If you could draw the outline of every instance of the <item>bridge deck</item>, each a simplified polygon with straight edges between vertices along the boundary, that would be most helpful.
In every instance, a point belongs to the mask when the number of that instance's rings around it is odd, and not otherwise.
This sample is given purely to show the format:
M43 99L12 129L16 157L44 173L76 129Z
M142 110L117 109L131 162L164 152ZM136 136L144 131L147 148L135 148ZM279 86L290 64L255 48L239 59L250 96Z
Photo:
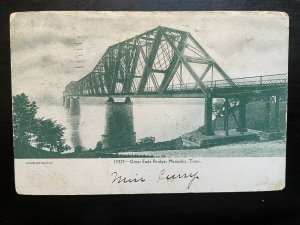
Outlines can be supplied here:
M287 84L287 74L277 74L273 75L268 75L249 77L231 79L235 84L235 86L231 86L227 80L220 80L208 81L204 82L205 87L209 92L212 97L232 97L246 94L253 95L268 92L272 94L280 93L281 94L286 92ZM207 97L200 87L195 83L188 83L184 85L170 85L167 90L163 94L159 94L155 88L146 88L144 92L139 94L133 93L116 93L112 95L104 94L85 93L77 95L68 95L71 96L94 97L106 97L110 96L117 97L124 97L129 96L135 98L203 98Z

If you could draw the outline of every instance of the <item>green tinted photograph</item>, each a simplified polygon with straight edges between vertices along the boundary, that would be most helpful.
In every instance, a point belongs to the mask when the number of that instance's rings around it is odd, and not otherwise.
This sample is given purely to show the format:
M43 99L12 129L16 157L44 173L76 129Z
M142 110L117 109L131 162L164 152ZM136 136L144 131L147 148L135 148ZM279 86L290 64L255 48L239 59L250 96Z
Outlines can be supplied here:
M288 16L283 13L274 14L243 12L202 13L180 12L27 12L12 14L10 19L13 125L14 157L23 159L52 158L106 158L237 157L285 157L286 149L287 88L288 80Z

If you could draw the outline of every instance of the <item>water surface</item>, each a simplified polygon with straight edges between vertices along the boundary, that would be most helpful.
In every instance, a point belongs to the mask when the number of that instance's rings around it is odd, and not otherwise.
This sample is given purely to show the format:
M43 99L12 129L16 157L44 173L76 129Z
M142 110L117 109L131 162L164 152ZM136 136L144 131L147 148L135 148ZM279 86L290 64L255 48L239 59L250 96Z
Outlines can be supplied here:
M179 137L181 135L187 132L193 131L202 125L204 120L203 115L204 111L203 100L199 99L181 99L178 101L175 99L151 100L147 101L147 99L139 100L133 99L134 126L137 139L149 136L155 137L156 141L164 141ZM65 108L61 105L53 106L55 105L48 106L44 105L39 107L37 115L39 117L51 118L55 120L66 128L65 133L65 137L67 144L73 148L77 145L82 145L85 149L94 148L104 132L105 122L105 103L87 104L81 98L81 112L80 116L70 116Z

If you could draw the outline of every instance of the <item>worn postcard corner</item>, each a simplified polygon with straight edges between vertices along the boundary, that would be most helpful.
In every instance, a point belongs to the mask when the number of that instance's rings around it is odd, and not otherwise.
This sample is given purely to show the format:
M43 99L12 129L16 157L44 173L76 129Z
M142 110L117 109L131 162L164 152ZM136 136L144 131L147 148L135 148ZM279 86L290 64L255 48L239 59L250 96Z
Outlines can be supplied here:
M14 156L15 160L15 180L17 193L28 195L67 195L214 192L281 191L285 186L287 92L288 76L288 58L289 18L285 12L77 12L45 12L13 13L10 18Z

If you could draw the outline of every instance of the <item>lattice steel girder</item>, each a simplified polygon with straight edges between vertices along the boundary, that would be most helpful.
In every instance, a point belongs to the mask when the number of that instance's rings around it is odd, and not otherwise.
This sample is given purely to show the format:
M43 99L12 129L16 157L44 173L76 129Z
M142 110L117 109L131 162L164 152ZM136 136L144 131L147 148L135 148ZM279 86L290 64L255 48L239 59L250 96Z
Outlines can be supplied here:
M113 66L114 62L113 57L111 57L112 52L111 54L112 49L110 47L106 54L104 58L103 57L104 70L104 74L106 87L108 92L110 93L110 91L112 83Z
M97 65L93 72L92 71L93 77L93 81L94 81L96 85L95 84L97 91L97 93L104 93L103 90L103 89L100 79L101 81L100 75L101 77L101 71L99 67L101 66L98 63Z
M199 48L206 57L207 59L211 59L209 61L213 62L213 66L217 69L224 79L228 81L228 83L232 86L236 86L235 84L225 72L213 59L204 49L194 38L189 32L188 36L191 41Z
M166 72L163 80L161 84L158 92L161 94L165 91L173 78L181 62L180 63L180 58L179 56L175 54L172 59L170 63L169 67ZM178 50L182 55L182 53L184 49L187 37L186 33L182 33L184 34L181 34L181 38L177 48L178 48Z
M158 49L161 42L162 34L160 30L158 29L156 32L155 38L152 44L152 46L148 57L146 62L145 63L145 67L139 84L137 94L143 93L150 74L152 72L152 68L155 58Z
M134 46L134 51L133 56L132 63L129 74L128 73L127 78L124 85L123 91L125 94L129 94L130 93L132 84L134 77L135 72L137 67L138 59L140 52L140 50L136 47L138 46ZM136 45L136 40L135 43Z
M107 94L105 90L105 86L103 80L104 82L104 74L99 74L97 77L99 81L101 92L103 94Z
M211 67L212 67L209 63L208 65L202 74L199 79L201 80L199 81L202 81ZM196 84L194 88L197 88L198 86L198 84Z
M135 40L140 38L148 34L150 34L156 31L157 28L153 28L155 29L152 29L141 34L137 35L136 36L123 41L115 44L109 47L114 47L124 43L129 43L134 44Z
M205 59L204 57L204 59L199 57L199 58L197 57L185 56L186 61L190 63L206 64L212 63L212 60L210 59Z
M88 93L92 95L105 94L114 95L117 87L119 93L128 94L141 94L145 92L145 88L150 78L151 79L157 93L164 94L167 90L174 76L178 77L178 72L179 66L184 67L197 83L195 87L199 87L207 95L209 91L205 86L202 81L210 68L215 68L230 86L235 86L235 84L216 62L212 59L200 44L194 39L190 33L170 28L158 26L158 27L116 44L109 47L97 64L92 72L78 81L66 86L65 93L70 93L79 95ZM207 64L208 66L203 73L199 76L190 63L203 64ZM183 54L186 48L200 56L198 57L188 56ZM159 73L164 74L160 85L154 73ZM143 64L139 64L140 70L144 72L138 74L137 67L142 55L143 60ZM182 85L185 86L180 76L180 90ZM121 83L122 85L115 86L117 83ZM133 85L135 88L135 93L133 93ZM190 41L189 45L186 40ZM148 50L150 47L150 53Z
M208 94L208 93L205 87L201 81L198 76L186 60L181 54L173 43L165 33L166 32L162 31L163 34L166 39L173 48L174 51L181 60L181 61L186 68L192 76L194 79L196 81L203 92L203 93Z
M213 59L209 56L209 55L204 49L193 37L190 33L188 33L188 37L201 51L206 57L207 58Z
M101 92L100 89L101 91L100 87L99 82L98 82L96 73L93 72L91 73L92 81L94 84L95 93L98 94L102 93Z
M122 52L123 43L121 44L117 47L119 48L114 49L115 52L116 50L117 49L117 56L114 64L113 71L111 78L112 82L111 80L111 86L109 88L109 93L112 94L115 92L116 83L117 81L117 77L120 65L121 58L122 56L121 52ZM115 57L113 54L112 57Z

